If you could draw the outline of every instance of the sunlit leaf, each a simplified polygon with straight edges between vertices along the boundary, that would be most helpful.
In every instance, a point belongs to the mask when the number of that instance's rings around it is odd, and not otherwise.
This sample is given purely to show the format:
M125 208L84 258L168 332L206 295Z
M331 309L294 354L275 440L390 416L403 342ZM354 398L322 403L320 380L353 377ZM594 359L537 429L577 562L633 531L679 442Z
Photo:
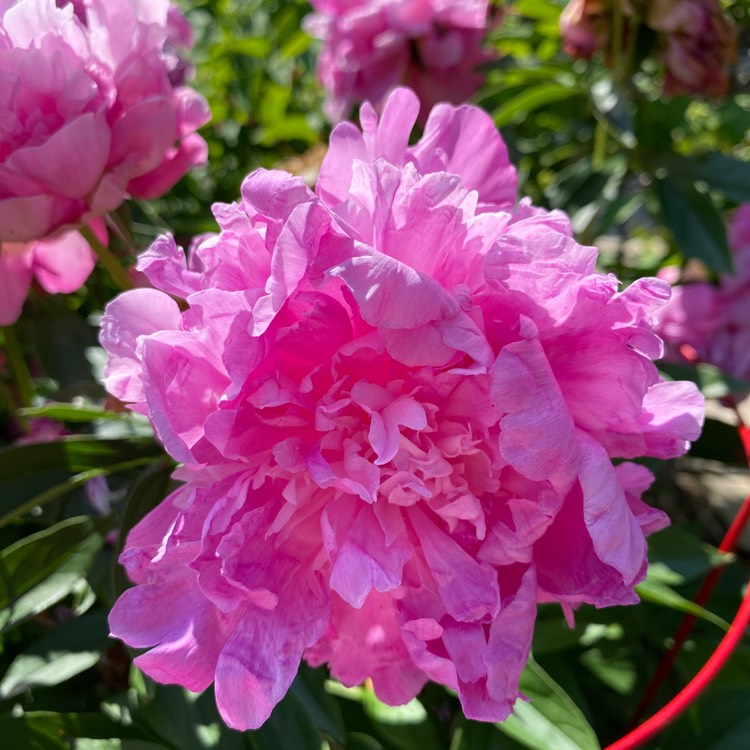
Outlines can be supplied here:
M108 629L106 613L98 610L63 623L13 660L0 683L0 700L7 699L34 687L57 685L84 671L97 663L108 640Z
M81 578L88 570L103 541L89 518L81 517L67 520L23 539L0 552L0 630L5 631L22 621L54 604L71 592Z
M513 712L506 721L498 726L503 732L525 747L536 750L599 750L600 746L594 732L580 711L572 700L554 680L534 661L530 660L522 674L520 682L520 692L528 698L528 702L520 699L516 702Z

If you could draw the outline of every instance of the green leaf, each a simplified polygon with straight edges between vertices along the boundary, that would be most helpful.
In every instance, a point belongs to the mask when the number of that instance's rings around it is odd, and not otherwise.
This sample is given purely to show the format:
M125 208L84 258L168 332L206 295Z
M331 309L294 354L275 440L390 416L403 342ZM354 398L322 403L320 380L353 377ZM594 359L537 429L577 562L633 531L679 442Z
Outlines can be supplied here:
M243 56L262 59L267 57L272 49L270 41L262 37L232 37L224 39L213 47L210 53L212 57L228 56L232 55Z
M729 630L729 624L724 619L677 593L665 580L665 574L677 575L664 566L657 564L649 566L649 572L645 581L634 588L636 592L642 600L677 611L693 615L710 622L725 631ZM669 579L673 584L682 582L678 579Z
M73 404L49 402L39 406L25 408L19 410L19 415L31 418L41 417L62 422L89 423L99 420L129 420L133 415L129 412L113 412L93 405L77 406Z
M0 526L24 514L37 505L41 505L61 497L95 477L108 475L148 463L161 454L161 449L149 438L135 438L124 440L104 439L86 436L71 436L53 442L37 443L10 447L0 451Z
M677 248L684 256L697 258L703 261L711 269L720 272L731 272L732 265L726 237L726 230L722 217L709 197L691 186L681 186L668 179L656 179L653 184L655 192L660 204L663 221L672 233Z
M103 542L102 538L89 518L79 517L64 521L50 528L27 537L0 552L0 631L4 632L27 618L44 610L70 593L82 577L86 574Z
M150 741L155 738L143 729L134 725L122 725L100 714L89 713L65 714L50 712L28 712L19 717L0 714L0 735L3 739L4 747L14 750L71 750L70 738L106 739L113 738ZM164 747L160 743L155 747Z
M141 457L158 456L163 452L152 439L138 438L114 440L87 436L69 436L53 442L37 443L13 446L0 450L0 474L2 478L1 491L13 480L27 478L43 471L62 471L69 475Z
M376 739L368 735L358 732L348 733L346 746L347 750L384 750L383 745L379 743Z
M525 747L535 750L599 750L600 746L593 730L573 701L562 689L532 658L522 673L520 683L520 691L529 701L518 700L510 717L503 723L497 725L500 730Z
M738 394L741 401L748 389L748 385L747 381L742 380L728 376L715 366L704 363L700 363L695 367L699 386L703 395L707 398L713 398L718 399L723 398L732 394Z
M710 188L721 193L731 200L738 203L750 201L750 163L742 161L718 152L709 152L699 155L684 156L670 153L658 157L660 164L666 168L672 180L683 185L690 185L695 182L703 182Z
M660 744L660 750L737 750L750 746L750 689L746 686L740 687L712 687L668 730Z
M18 695L28 689L40 686L53 686L63 682L95 665L100 659L102 650L108 645L108 629L106 613L97 610L63 623L14 659L0 683L0 701Z
M581 663L587 668L604 684L619 694L626 696L631 694L637 681L637 672L630 654L627 649L620 647L613 647L609 644L603 644L602 648L593 648L582 654L579 658Z
M196 694L175 685L154 684L151 680L144 680L143 675L134 668L131 677L131 684L141 695L143 704L140 710L133 714L133 718L146 725L151 733L172 750L207 750L207 748L221 748L221 750L237 750L244 747L241 734L228 730L219 718L212 689ZM138 675L139 679L134 680L132 675Z
M693 534L683 529L670 527L649 537L649 559L652 564L657 563L663 564L680 576L682 582L702 577L714 567L727 565L733 561L734 556L721 553L714 547L702 541Z
M583 92L555 82L547 82L524 90L496 109L492 114L495 124L499 127L503 127L520 118L532 111L555 102L581 96Z
M489 724L474 722L463 719L454 734L450 750L517 750L524 747L499 730L496 726Z
M305 706L318 729L326 734L339 744L343 744L346 731L338 702L325 689L326 675L323 669L311 669L302 664L290 690Z
M250 746L256 750L277 750L281 748L293 748L297 750L321 750L323 740L314 723L310 714L303 703L290 691L274 709L268 720L258 730L246 733Z
M50 303L54 306L53 313L46 313L34 318L34 336L37 352L41 361L43 371L48 377L52 378L63 388L70 388L79 393L82 386L98 395L102 389L94 384L91 374L91 367L85 355L86 348L96 345L96 329L87 323L84 318L67 309L56 299Z

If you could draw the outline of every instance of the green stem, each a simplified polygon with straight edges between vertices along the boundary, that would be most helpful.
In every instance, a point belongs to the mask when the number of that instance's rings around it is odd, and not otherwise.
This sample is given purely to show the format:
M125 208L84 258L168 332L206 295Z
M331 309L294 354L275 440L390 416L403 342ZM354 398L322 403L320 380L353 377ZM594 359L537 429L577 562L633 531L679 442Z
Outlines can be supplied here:
M123 290L133 289L134 285L127 272L108 248L101 243L89 226L84 226L78 230L87 241L98 257L99 261L107 270L117 285Z
M9 326L2 329L5 342L4 346L11 372L15 381L21 406L26 407L32 406L34 393L34 388L32 378L13 327ZM18 416L23 428L27 427L26 417Z
M112 211L106 215L106 221L115 232L130 253L134 256L137 252L133 235L127 224L117 211Z
M606 124L601 120L597 120L594 138L593 154L592 159L592 164L594 171L602 171L607 152L607 138L608 136Z
M630 78L635 58L635 50L640 22L636 19L631 22L625 52L623 63L619 68L617 79L621 84L630 85Z
M621 60L624 26L623 10L621 5L620 0L614 0L613 5L612 32L612 59L613 65L617 68L620 64Z
M76 488L97 477L106 477L119 472L145 465L154 461L153 456L134 459L106 467L89 469L72 476L62 482L23 502L0 517L0 527L4 526L15 519L21 517L35 507L44 505L52 501L64 496Z

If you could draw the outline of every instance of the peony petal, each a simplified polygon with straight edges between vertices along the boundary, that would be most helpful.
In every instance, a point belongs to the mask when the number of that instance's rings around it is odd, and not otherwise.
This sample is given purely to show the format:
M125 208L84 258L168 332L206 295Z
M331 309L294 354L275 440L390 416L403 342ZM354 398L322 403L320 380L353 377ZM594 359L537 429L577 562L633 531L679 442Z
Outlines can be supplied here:
M497 578L492 568L473 559L449 536L444 532L419 509L415 507L410 511L409 518L417 536L441 598L449 614L460 622L470 622L480 619L486 615L495 616L500 606Z
M33 278L33 244L28 246L4 247L0 243L0 326L8 326L14 324L20 315Z
M157 290L141 289L125 293L108 304L101 321L100 342L111 354L103 372L105 387L120 400L127 402L142 402L145 398L139 347L139 339L162 330L175 330L180 327L181 315L178 305L167 295Z

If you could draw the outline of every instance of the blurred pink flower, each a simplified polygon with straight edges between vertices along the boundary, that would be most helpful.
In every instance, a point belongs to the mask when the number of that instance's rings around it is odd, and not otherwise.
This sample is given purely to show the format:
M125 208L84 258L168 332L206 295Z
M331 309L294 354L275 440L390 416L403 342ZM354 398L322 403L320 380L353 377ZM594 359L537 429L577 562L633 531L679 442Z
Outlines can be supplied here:
M669 303L657 313L657 330L665 341L667 358L674 361L702 362L714 365L727 375L750 382L750 203L737 208L728 228L728 241L733 254L734 274L720 277L718 286L706 281L696 281L675 286ZM673 283L680 281L680 274L676 269L668 268L662 272Z
M492 721L507 718L518 695L518 678L528 657L538 602L559 602L566 608L636 603L633 587L646 574L646 534L664 526L668 519L639 499L653 478L644 467L612 458L679 456L700 432L703 399L690 383L662 382L652 362L662 351L649 319L668 297L667 283L643 278L620 293L617 279L595 272L596 249L576 244L566 215L516 203L516 175L490 116L473 107L436 106L418 143L408 146L420 102L412 92L398 88L387 100L380 120L368 103L361 110L362 131L348 122L335 128L315 193L290 174L258 170L245 179L240 203L214 207L221 233L202 242L187 258L170 237L161 237L138 264L156 288L129 291L109 304L102 321L101 342L110 354L104 375L109 392L149 417L169 453L183 465L175 475L186 483L132 529L121 559L136 586L123 594L110 616L112 633L145 652L135 662L154 679L201 691L214 681L218 708L230 727L259 727L289 687L303 655L313 666L327 661L333 675L349 686L370 677L377 696L388 704L406 703L430 679L456 690L468 718ZM170 294L188 301L183 310Z
M663 93L668 96L684 94L702 94L712 97L724 96L728 87L728 68L736 58L736 32L724 17L719 0L570 0L561 15L560 24L564 50L573 57L587 59L597 52L605 52L607 64L618 65L621 60L612 58L611 46L616 12L621 16L622 32L621 49L626 48L629 35L638 33L641 27L647 28L656 41L658 57L664 67Z
M566 53L575 58L589 59L597 52L606 50L610 42L611 30L610 6L608 0L570 0L560 16L560 28L563 39L563 48Z
M168 34L169 0L77 0L75 4L52 0L5 0L0 8L0 243L5 244L42 240L117 207L129 195L153 199L167 190L192 166L206 160L206 143L194 131L209 119L206 102L193 90L171 85L168 56L163 53Z
M326 0L310 0L315 11L306 21L308 32L325 42L318 61L318 76L328 95L326 110L331 120L338 121L348 116L354 106L369 99L379 110L388 92L398 85L404 84L412 87L420 98L423 116L439 101L462 103L481 86L484 77L476 68L493 57L481 48L488 25L489 0Z
M728 68L736 58L736 39L734 30L724 16L719 0L654 0L648 4L646 24L662 36L660 55L665 67L665 80L664 91L666 95L689 94L703 94L713 97L720 97L726 94L728 86Z
M22 243L5 242L0 249L0 326L11 325L18 319L30 287L34 280L46 291L52 294L74 292L84 284L95 264L95 256L88 243L78 231L70 230L49 239ZM107 233L102 219L93 219L91 227L100 240L106 243Z

